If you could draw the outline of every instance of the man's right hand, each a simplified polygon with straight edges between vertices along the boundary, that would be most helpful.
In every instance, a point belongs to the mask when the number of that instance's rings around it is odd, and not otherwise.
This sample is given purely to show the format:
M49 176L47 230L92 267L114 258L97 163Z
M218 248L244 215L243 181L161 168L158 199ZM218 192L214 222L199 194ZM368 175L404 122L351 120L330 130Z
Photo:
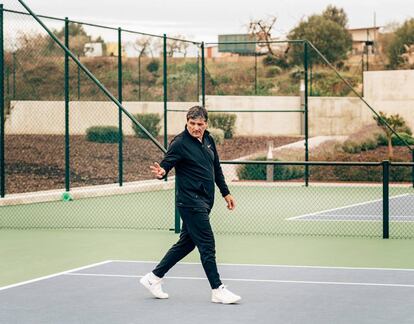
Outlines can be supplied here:
M156 162L154 162L154 165L150 166L151 171L155 176L157 178L161 180L166 173L166 171Z

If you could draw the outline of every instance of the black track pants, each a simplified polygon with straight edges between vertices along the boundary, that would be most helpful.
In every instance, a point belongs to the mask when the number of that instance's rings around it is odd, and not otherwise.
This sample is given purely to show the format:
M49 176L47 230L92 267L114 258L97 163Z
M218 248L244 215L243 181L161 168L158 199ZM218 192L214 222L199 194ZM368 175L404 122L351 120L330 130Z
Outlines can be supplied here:
M155 275L162 278L173 266L191 252L196 247L198 248L202 264L212 289L218 288L221 284L220 277L217 268L215 254L215 242L214 237L210 223L209 216L210 211L206 208L187 208L179 207L179 211L183 222L180 237L177 243L173 245L153 271Z

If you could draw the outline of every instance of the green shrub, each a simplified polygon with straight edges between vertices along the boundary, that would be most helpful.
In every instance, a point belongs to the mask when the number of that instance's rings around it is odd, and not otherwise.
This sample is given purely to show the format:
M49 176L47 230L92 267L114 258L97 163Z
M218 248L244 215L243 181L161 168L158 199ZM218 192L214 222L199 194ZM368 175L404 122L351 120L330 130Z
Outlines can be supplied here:
M402 138L410 145L414 145L414 138L412 137L408 134L404 132L399 132L398 135ZM388 141L386 135L383 133L378 136L378 145L388 146ZM405 146L405 145L394 133L391 138L393 147L394 146Z
M382 133L378 135L378 145L383 146L388 145L388 141L385 133Z
M247 165L242 165L237 168L237 173L240 180L266 180L267 169L267 165L253 164L245 164ZM297 179L303 177L304 173L304 167L300 166L275 165L274 167L273 180L284 180ZM263 161L267 159L264 157L260 157L255 159L255 161ZM274 161L278 161L278 159L274 159Z
M149 133L154 137L156 137L159 135L161 127L160 124L161 118L159 114L155 113L138 113L140 114L135 114L134 116L142 126L144 126ZM147 138L147 135L138 127L134 124L132 126L135 133L137 137L142 138Z
M404 132L399 132L398 135L410 145L414 145L414 138L412 137L408 134ZM395 146L405 146L406 144L399 138L395 135L392 135L392 145Z
M405 124L399 128L398 131L402 133L405 133L411 136L413 135L412 131L410 127L407 125Z
M381 182L383 178L383 172L381 167L367 166L354 166L350 167L346 166L335 166L333 171L338 180L343 181L352 181ZM390 181L400 182L403 181L407 182L411 181L411 168L409 167L392 166L390 169Z
M273 67L268 68L266 72L266 77L268 78L272 78L280 74L281 72L281 68L277 66L273 66Z
M280 57L271 55L267 55L262 61L263 65L266 66L276 66L282 69L285 69L289 67L289 64L286 58L284 57Z
M188 62L179 67L179 70L190 74L197 74L199 70L199 64L195 63L192 63Z
M210 113L209 116L209 124L212 128L216 128L221 129L224 131L224 138L227 139L232 138L235 132L235 124L237 116L235 114L221 113Z
M215 143L218 144L223 144L224 142L224 132L222 129L214 128L209 128L208 130L210 134L213 138Z
M365 151L372 150L378 147L378 143L375 139L369 138L365 140L361 143L361 150Z
M362 149L361 148L361 144L358 143L354 141L350 140L346 140L343 144L342 147L343 151L347 153L355 154L356 153L360 153Z
M89 127L86 131L86 138L88 141L102 143L117 143L119 140L119 131L118 127L110 126L92 126L94 127Z
M160 64L158 60L155 59L150 61L146 68L148 72L152 73L153 74L157 73L159 69Z

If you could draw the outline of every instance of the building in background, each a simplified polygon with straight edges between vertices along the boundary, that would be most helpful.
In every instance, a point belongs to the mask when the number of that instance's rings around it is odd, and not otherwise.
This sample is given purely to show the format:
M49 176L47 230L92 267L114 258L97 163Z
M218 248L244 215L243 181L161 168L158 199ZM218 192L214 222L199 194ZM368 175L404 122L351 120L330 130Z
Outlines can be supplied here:
M379 31L381 27L367 27L365 28L352 28L347 30L351 34L352 40L352 55L360 55L367 52L371 55L376 55L375 46L376 42L377 44Z
M84 46L84 52L86 57L99 57L103 55L103 47L101 42L96 42L94 43L86 43Z

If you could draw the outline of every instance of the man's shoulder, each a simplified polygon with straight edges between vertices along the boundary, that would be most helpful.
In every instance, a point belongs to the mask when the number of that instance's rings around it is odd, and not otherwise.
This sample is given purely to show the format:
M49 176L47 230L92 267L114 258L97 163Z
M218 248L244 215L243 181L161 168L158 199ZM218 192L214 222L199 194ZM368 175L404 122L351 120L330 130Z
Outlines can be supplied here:
M178 134L171 140L170 145L175 144L175 145L179 144L183 141L184 137L184 132L182 132Z

